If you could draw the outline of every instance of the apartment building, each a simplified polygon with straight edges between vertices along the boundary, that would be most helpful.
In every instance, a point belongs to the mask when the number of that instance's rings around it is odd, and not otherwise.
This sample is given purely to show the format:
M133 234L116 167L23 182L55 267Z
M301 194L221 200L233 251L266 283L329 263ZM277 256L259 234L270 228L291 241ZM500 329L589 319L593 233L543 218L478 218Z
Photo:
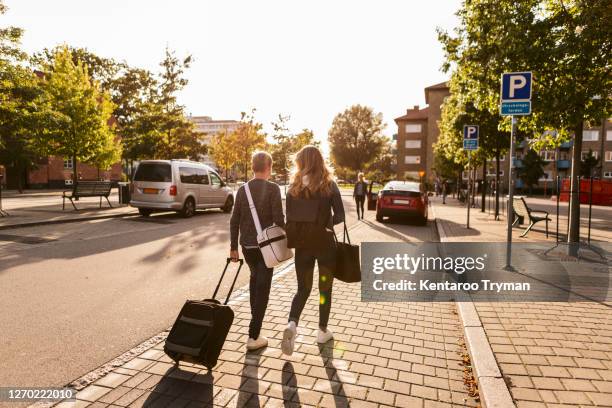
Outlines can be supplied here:
M189 116L189 119L194 123L196 131L202 134L201 142L206 145L210 145L213 137L217 134L223 131L230 133L236 130L241 122L234 120L214 120L209 116ZM215 168L216 166L209 154L201 156L200 161Z
M396 139L397 143L397 168L398 178L419 180L420 173L424 172L423 179L431 181L435 178L432 168L434 163L433 145L437 142L439 135L438 121L441 117L441 108L444 100L450 93L446 81L428 87L424 89L426 105L423 109L416 105L406 111L406 114L394 120L398 127Z

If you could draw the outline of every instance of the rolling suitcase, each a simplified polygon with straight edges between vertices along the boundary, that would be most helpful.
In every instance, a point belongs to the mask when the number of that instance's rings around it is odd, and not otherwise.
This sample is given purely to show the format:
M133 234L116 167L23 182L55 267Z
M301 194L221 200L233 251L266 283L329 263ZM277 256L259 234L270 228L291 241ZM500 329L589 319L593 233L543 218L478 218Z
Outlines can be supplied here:
M215 298L230 263L232 259L228 258L225 267L211 299L199 300L187 300L180 312L166 340L164 347L165 353L177 363L182 361L204 365L210 370L216 363L234 318L234 312L227 304L244 261L239 258L239 266L223 305Z

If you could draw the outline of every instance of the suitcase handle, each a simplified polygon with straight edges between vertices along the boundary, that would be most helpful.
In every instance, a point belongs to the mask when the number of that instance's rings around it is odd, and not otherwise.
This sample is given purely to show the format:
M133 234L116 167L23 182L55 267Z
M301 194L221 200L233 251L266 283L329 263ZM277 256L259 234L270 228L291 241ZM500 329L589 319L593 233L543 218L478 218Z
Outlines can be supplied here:
M243 259L238 259L239 265L227 295L226 299L224 303L226 305L228 302L232 292L238 276L242 266L244 262ZM226 260L226 264L224 268L221 276L213 294L212 298L215 299L221 284L224 278L225 274L232 259L228 257Z

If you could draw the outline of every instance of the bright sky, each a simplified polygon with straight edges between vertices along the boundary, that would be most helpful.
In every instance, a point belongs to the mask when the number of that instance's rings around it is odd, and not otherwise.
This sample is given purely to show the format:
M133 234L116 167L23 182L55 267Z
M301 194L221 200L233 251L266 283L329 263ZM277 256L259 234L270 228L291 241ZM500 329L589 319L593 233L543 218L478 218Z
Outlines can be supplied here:
M190 114L211 116L216 119L238 119L241 111L257 108L256 117L271 131L270 123L279 113L291 115L290 128L296 131L306 127L313 129L317 138L325 141L334 116L352 104L365 104L382 113L387 126L385 133L390 136L397 131L393 118L400 116L415 104L425 105L423 88L448 79L440 70L443 54L436 37L435 27L450 29L456 24L455 13L461 0L397 1L325 0L298 1L278 0L225 0L221 1L185 0L114 0L94 1L72 0L4 0L9 10L0 23L24 28L23 46L29 53L63 43L86 48L100 55L124 60L131 65L157 70L166 44L181 56L192 54L195 61L187 75L190 82L179 98Z

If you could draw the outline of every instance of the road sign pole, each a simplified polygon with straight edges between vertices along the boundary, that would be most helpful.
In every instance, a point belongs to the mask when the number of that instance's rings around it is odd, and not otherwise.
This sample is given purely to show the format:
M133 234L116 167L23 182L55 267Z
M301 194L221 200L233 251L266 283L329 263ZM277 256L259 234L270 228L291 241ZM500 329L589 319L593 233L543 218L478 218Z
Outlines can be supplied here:
M467 219L466 228L470 230L470 212L471 202L470 204L471 196L470 188L471 186L471 173L470 169L471 155L471 151L468 150L468 164L467 168L468 174L468 180L466 192L467 214Z
M512 241L512 227L514 215L513 210L514 177L513 170L514 165L513 161L517 118L513 114L512 119L511 135L509 157L509 166L508 177L509 183L507 211L507 240L506 263L506 269L512 269L511 263Z

